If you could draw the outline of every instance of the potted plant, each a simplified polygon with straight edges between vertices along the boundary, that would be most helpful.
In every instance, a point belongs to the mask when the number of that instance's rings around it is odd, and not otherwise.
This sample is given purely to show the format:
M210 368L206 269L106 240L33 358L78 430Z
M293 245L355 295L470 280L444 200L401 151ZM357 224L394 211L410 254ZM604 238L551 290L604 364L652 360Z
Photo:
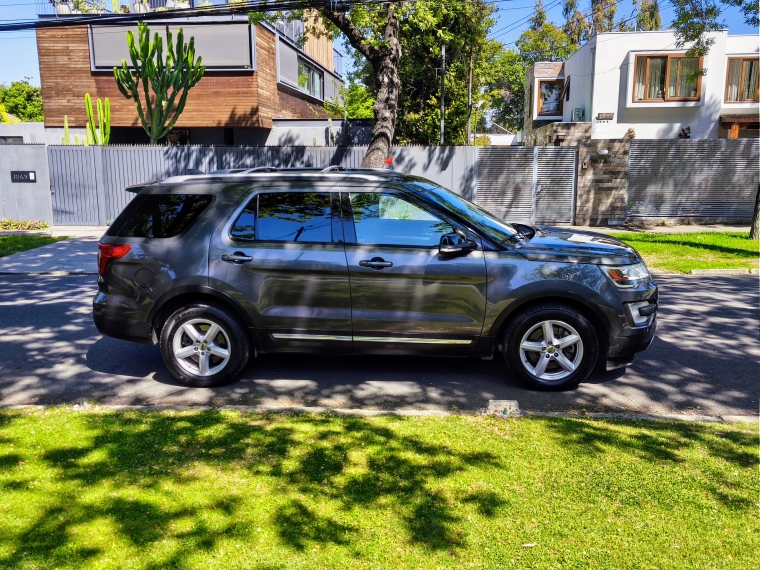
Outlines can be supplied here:
M176 0L175 1L175 9L190 9L190 3L186 1Z
M146 13L150 12L150 4L145 0L137 0L132 6L132 11L135 13Z
M174 0L166 0L166 1L165 5L166 9L171 10L175 8L175 4Z
M56 13L60 15L67 15L72 13L72 9L70 5L67 0L51 0L51 2L55 7Z
M129 14L130 12L130 7L127 5L121 5L120 8L120 12L124 14Z

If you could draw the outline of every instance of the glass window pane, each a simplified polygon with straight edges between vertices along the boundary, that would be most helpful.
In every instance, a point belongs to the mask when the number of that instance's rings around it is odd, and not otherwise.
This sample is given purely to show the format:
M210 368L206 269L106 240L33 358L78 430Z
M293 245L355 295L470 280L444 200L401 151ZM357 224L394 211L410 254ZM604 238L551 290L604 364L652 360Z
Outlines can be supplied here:
M742 94L742 100L754 100L757 92L758 76L758 68L759 60L747 60L745 63L743 83Z
M191 224L211 202L211 196L170 194L161 195L150 194L136 196L117 218L106 233L113 236L128 237L169 238L177 235Z
M331 219L331 202L329 193L282 192L284 193L267 193L259 195L258 216L256 231L258 240L267 241L312 242L332 242Z
M561 94L563 83L562 81L540 81L539 85L541 101L540 102L539 114L544 115L550 115L555 116L560 114L561 98Z
M638 57L636 60L634 93L634 100L639 101L644 99L645 91L646 67L647 57Z
M647 95L647 99L664 99L665 77L667 58L649 58L649 69Z
M739 100L739 95L741 84L741 77L743 60L739 59L731 59L729 62L726 99L728 101L735 102Z
M322 98L322 73L315 70L313 71L314 85L313 96L320 99Z
M298 61L298 84L300 89L308 93L309 89L310 69L308 65L301 61Z
M417 206L395 195L376 193L351 193L351 199L357 242L361 244L392 245L434 247L440 243L440 236L453 231L452 226Z
M255 239L255 223L257 202L257 198L254 198L246 207L242 214L237 219L230 233L232 238L239 241L247 241Z
M668 86L668 96L679 98L695 98L698 96L697 92L699 61L698 58L672 58L671 62Z

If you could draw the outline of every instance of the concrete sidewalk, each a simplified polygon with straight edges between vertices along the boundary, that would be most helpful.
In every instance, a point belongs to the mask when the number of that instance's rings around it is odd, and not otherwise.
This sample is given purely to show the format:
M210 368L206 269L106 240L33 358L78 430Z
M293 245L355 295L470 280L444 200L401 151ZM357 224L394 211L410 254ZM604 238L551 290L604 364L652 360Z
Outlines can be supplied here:
M78 237L18 253L4 257L0 257L0 274L36 274L51 275L86 274L94 275L98 273L97 263L98 241L100 236L91 236L85 237Z

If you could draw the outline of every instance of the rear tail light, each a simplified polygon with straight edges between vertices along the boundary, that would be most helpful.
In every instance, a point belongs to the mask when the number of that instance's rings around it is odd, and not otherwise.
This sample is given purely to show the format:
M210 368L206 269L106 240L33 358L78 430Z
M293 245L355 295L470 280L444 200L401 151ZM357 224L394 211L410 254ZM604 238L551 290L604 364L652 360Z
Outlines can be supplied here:
M118 259L122 257L131 250L131 245L115 245L99 243L98 259L99 275L104 276L109 263L113 259Z

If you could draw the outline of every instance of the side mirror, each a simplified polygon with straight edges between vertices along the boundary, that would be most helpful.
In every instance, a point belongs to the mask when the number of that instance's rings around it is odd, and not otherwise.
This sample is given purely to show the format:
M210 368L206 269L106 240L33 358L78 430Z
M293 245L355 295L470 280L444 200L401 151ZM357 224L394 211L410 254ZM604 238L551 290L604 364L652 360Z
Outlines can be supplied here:
M451 233L441 236L439 247L439 253L444 254L450 254L467 253L476 249L477 245L473 242L467 240L464 235L457 233Z

